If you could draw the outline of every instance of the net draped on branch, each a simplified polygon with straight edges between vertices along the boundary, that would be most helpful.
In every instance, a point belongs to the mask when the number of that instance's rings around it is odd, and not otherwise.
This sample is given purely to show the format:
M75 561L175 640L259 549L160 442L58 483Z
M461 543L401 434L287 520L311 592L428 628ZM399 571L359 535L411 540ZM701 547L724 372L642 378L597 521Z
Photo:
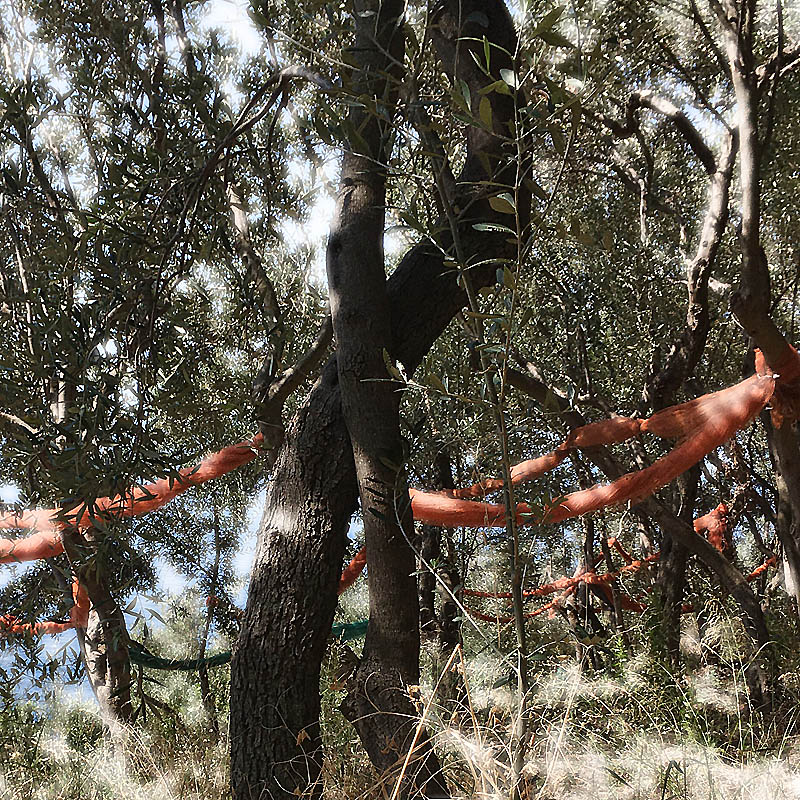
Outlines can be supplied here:
M558 466L574 450L619 443L645 432L679 440L672 450L649 467L629 473L608 484L599 484L567 495L548 505L539 516L525 502L516 505L515 515L518 525L554 523L627 502L636 503L669 483L750 423L772 399L771 416L777 427L800 416L800 355L790 345L777 366L767 365L760 351L756 350L756 373L734 386L667 408L645 419L617 417L585 425L571 432L564 442L549 454L517 464L511 471L512 485L529 482ZM0 538L0 564L54 557L64 551L62 532L68 528L86 532L99 519L106 521L141 516L160 507L192 487L210 481L256 459L264 440L261 434L207 456L198 466L181 469L175 477L164 478L115 496L101 498L72 510L54 509L0 513L0 530L32 530L34 535L18 539ZM412 512L416 522L447 527L505 527L506 506L475 499L502 488L502 480L488 479L463 489L440 492L409 491ZM0 618L0 631L54 633L84 625L84 590L74 584L75 603L70 622L48 622L20 625L11 617ZM705 534L714 547L724 548L727 510L723 505L695 521L695 531ZM366 551L362 548L342 573L339 594L353 584L366 566ZM578 581L564 586L568 590L581 581L578 575L562 581ZM628 556L626 569L643 565ZM544 586L528 594L541 597ZM586 573L582 582L594 582ZM598 578L599 584L607 587L608 582Z
M623 442L643 433L678 440L674 448L650 466L624 475L611 483L595 485L569 494L551 503L539 515L526 503L518 503L514 511L517 525L557 523L608 507L641 501L672 481L749 424L772 399L772 419L776 424L795 419L800 406L800 357L794 347L789 347L787 356L782 360L780 373L766 364L760 351L756 351L756 373L735 385L665 409L645 419L617 417L588 424L572 431L562 444L546 455L518 464L511 469L512 485L519 485L533 480L558 466L572 451ZM411 505L414 519L425 524L447 527L506 527L506 509L504 505L475 499L502 488L503 482L497 479L487 479L467 488L450 491L428 492L410 489Z
M82 511L57 509L15 512L0 515L0 530L29 529L38 531L31 536L19 539L0 539L0 564L36 560L58 555L64 551L62 532L69 528L85 531L92 527L96 519L110 520L141 516L159 508L190 488L222 476L255 459L264 438L259 434L253 438L213 453L194 467L181 469L176 477L160 479L111 498L98 498L90 509L84 506ZM0 634L57 634L76 627L85 628L89 609L88 595L75 579L73 586L74 605L68 622L45 621L36 623L19 623L12 616L0 617ZM338 589L339 595L352 585L362 572L366 561L365 549L361 549L343 572Z
M73 509L53 509L0 513L0 530L29 530L38 531L34 535L21 539L0 539L0 564L36 560L58 555L64 551L62 532L67 528L85 531L93 527L96 520L107 521L143 515L161 507L190 488L222 476L255 459L264 438L259 434L253 438L225 448L210 455L196 466L182 469L174 477L164 478L115 496L98 498L91 505L84 503Z
M605 556L601 554L597 555L590 566L580 564L572 577L567 576L522 592L523 600L560 593L556 599L533 611L525 614L526 618L532 618L547 611L552 615L581 584L592 586L603 598L611 608L615 608L615 598L611 586L624 574L637 572L660 559L660 552L654 553L641 560L635 560L622 546L616 538L609 538L606 543L609 549L614 548L626 562L620 569L599 574L595 570ZM712 544L721 550L726 546L726 536L728 528L728 510L726 504L719 504L715 509L695 520L694 527L698 534L704 533ZM642 613L648 607L644 599L636 600L616 586L616 601L621 609ZM465 588L460 591L464 597L511 600L513 596L511 592L479 590ZM466 611L476 618L500 624L514 622L514 616L491 615L465 606ZM776 558L772 555L746 576L745 580L752 582L777 562ZM683 607L683 612L692 612L694 608L689 605Z
M72 584L72 593L73 605L70 611L70 621L44 621L32 623L21 623L13 615L5 615L0 618L0 635L26 635L35 636L47 634L58 634L74 628L87 628L90 605L90 601L86 590L75 577Z

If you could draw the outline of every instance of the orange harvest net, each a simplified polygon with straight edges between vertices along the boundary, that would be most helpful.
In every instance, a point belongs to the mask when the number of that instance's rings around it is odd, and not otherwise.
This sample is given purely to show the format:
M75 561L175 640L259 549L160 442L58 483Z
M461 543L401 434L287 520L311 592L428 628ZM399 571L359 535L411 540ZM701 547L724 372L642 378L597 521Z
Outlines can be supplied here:
M86 628L88 619L90 604L89 597L85 589L75 577L72 586L72 593L73 603L69 621L46 621L31 623L22 623L16 618L11 615L0 616L0 634L32 635L53 634L61 633L67 630L75 628Z
M629 473L608 484L599 484L567 495L550 504L539 516L525 503L518 503L514 511L517 524L555 523L623 503L640 501L676 478L747 425L772 400L771 415L776 426L796 419L800 413L800 355L790 345L777 366L769 367L760 352L756 351L756 374L733 386L666 409L644 419L616 417L577 428L552 453L515 465L510 472L513 486L531 481L560 465L571 451L623 442L644 432L678 440L673 449L649 467ZM224 475L256 458L263 440L261 434L212 454L195 467L181 469L176 477L161 479L112 497L103 497L72 510L54 509L0 513L0 530L32 530L34 535L18 539L0 538L0 563L28 561L55 556L63 552L62 532L69 527L85 532L98 520L112 520L139 516L157 509L190 488ZM501 480L487 479L467 488L440 492L409 491L413 516L418 522L445 527L505 527L506 507L479 499L504 487ZM719 549L725 547L727 509L723 505L695 521L695 529ZM597 576L591 571L555 582L527 593L529 597L560 591L572 591L581 582L607 587L620 573ZM366 552L363 548L345 569L340 580L339 594L355 582L366 564ZM77 610L69 623L38 623L32 627L38 632L55 632L58 626L74 627L84 617L76 599ZM626 564L619 572L637 570L656 556L637 562L624 553ZM8 617L0 619L0 631L12 631L20 626ZM612 539L609 543L624 554L620 544Z
M263 437L259 434L253 438L225 448L207 457L197 466L180 470L175 478L164 478L113 497L98 498L90 507L83 503L77 510L50 509L33 511L0 513L0 530L29 530L38 531L34 535L21 539L0 539L0 564L34 560L55 556L63 552L62 531L69 527L83 532L92 527L96 519L110 520L141 516L164 505L190 488L219 477L253 460L259 452Z
M548 506L541 515L536 515L526 503L518 503L513 514L517 524L524 525L559 522L608 507L642 500L669 483L750 423L772 399L777 385L781 386L780 421L791 418L796 397L795 385L783 381L796 381L800 373L800 355L791 347L791 370L788 365L779 377L769 369L757 351L757 373L736 385L663 410L645 419L617 417L589 424L575 430L552 453L515 465L511 471L512 485L518 485L530 481L557 467L572 451L623 442L642 433L650 433L662 438L674 438L678 440L673 449L649 467L628 473L608 484L599 484L568 494ZM506 523L505 505L467 499L484 497L487 493L501 489L504 483L497 479L487 479L464 489L436 492L410 490L412 510L415 519L426 524L454 527L504 527Z
M591 566L579 566L572 577L564 577L530 590L522 591L523 600L560 593L556 599L525 615L529 619L547 611L552 616L570 595L574 594L581 583L595 587L612 609L615 604L611 587L623 574L637 572L660 558L659 551L641 560L635 560L621 545L615 537L607 540L608 547L616 550L626 563L617 570L597 574L595 570L604 556L597 556ZM710 542L721 550L725 545L728 521L728 510L726 504L720 504L717 508L696 520L694 526L698 533L705 533ZM636 600L616 587L616 600L621 609L639 612L646 610L645 600ZM470 589L464 588L461 593L466 597L501 599L512 599L512 593ZM468 613L482 620L505 624L513 621L513 617L487 614L471 608L464 608ZM776 558L772 555L745 577L748 582L752 582L777 562ZM690 606L684 606L683 610L688 612L694 609ZM717 540L723 544L717 545Z

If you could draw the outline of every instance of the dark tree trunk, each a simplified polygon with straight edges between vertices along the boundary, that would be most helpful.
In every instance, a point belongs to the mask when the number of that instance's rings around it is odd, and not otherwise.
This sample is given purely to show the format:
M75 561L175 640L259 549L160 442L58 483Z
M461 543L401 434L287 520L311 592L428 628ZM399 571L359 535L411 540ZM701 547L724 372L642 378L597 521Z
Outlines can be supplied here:
M419 635L412 520L403 465L404 460L399 417L399 392L388 380L384 354L392 344L383 250L386 164L393 136L392 124L359 107L350 112L349 124L360 133L343 159L339 202L327 249L327 268L332 324L337 343L337 363L343 414L351 442L357 476L367 552L370 619L360 663L347 681L348 693L340 708L357 730L371 760L390 790L395 781L403 781L402 797L412 790L427 796L447 796L439 764L424 733L417 730L416 710L406 687L419 684ZM364 0L355 3L356 39L353 53L357 66L353 81L354 93L389 109L395 104L402 75L397 67L404 59L402 0Z
M685 546L674 540L668 531L664 531L661 555L658 564L657 592L661 606L661 624L664 652L667 661L674 669L678 668L680 661L680 621L686 580L685 576L688 552ZM700 475L700 468L696 465L678 478L677 483L678 509L677 517L688 524L693 523L697 491Z
M291 797L297 788L311 796L321 796L322 747L319 725L320 699L320 667L333 620L348 523L356 507L357 487L351 449L341 412L336 361L329 362L301 412L291 421L270 482L242 627L231 667L231 768L234 797L238 799Z
M685 547L677 542L668 534L664 534L660 557L658 561L658 576L656 582L657 595L661 613L659 642L655 642L654 652L660 657L664 657L674 670L680 663L680 620L685 587L685 576L688 553Z
M420 617L420 633L427 640L442 640L443 627L436 612L436 596L438 567L442 559L442 528L423 524L420 529L419 544L421 560L418 586ZM440 449L434 460L434 475L430 488L436 491L444 489L453 489L454 485L449 454L446 449Z
M291 797L298 787L304 796L319 796L322 749L319 725L319 689L320 667L333 618L349 519L357 504L358 488L351 446L342 414L336 359L330 360L305 404L288 428L271 481L239 639L233 658L231 676L231 767L235 799ZM444 267L442 253L452 246L447 235L438 244L421 243L406 255L385 286L391 322L391 354L411 374L454 315L466 304L453 270ZM502 53L516 50L516 33L503 0L460 2L445 2L436 21L444 69L464 80L476 92L489 82L466 50L483 53L483 36L501 46L493 49L492 74L514 66ZM468 155L458 183L459 232L465 253L475 262L509 253L505 235L475 231L475 222L507 221L490 209L481 180L504 177L500 171L505 158L502 137L484 129L470 128L468 136ZM513 99L492 92L493 119L498 134L514 115ZM475 287L495 282L495 265L487 264L470 270ZM491 177L484 168L490 164L496 172ZM514 167L505 179L513 184ZM525 209L525 196L517 204Z
M437 566L441 556L441 541L442 529L436 526L422 525L418 539L421 562L419 566L420 572L418 583L419 609L419 625L421 637L427 641L434 641L438 640L441 630L436 608Z
M465 687L460 670L453 666L443 673L455 648L462 644L461 617L462 612L457 601L462 582L456 562L455 547L452 538L453 530L425 525L420 527L419 543L421 560L418 584L420 608L420 633L434 648L433 668L435 680L438 684L437 704L452 705L454 713L465 706L459 702L463 697ZM449 452L443 447L436 455L434 462L435 472L432 489L438 490L455 488ZM437 615L436 606L437 595L440 599L440 608Z

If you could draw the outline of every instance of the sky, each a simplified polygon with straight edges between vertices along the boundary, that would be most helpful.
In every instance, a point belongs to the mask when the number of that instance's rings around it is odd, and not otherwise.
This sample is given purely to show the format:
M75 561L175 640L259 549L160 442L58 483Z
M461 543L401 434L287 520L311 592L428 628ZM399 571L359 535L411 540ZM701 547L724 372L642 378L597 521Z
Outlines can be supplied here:
M130 630L139 617L144 620L150 633L160 630L165 625L158 617L167 619L170 602L184 595L196 583L178 572L173 566L160 557L154 562L158 581L155 596L136 594L127 602L126 620ZM245 529L241 532L240 546L233 563L236 580L234 591L234 603L242 609L246 602L248 580L255 552L258 526L263 512L265 494L262 490L253 500L247 511ZM77 653L76 635L73 630L60 634L41 637L41 661L56 657L67 647ZM91 703L95 702L88 682L84 679L82 684L63 686L64 695ZM20 564L11 569L0 569L0 588L31 565ZM13 501L18 493L11 487L5 485L0 487L0 497L5 502ZM0 667L10 668L13 662L13 650L0 652ZM28 688L29 682L23 679L17 688L21 696Z

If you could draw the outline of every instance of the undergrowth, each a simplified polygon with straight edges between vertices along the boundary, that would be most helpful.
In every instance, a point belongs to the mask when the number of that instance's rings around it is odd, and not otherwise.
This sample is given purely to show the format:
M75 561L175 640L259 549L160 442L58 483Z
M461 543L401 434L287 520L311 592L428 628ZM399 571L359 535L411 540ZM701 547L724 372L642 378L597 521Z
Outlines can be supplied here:
M741 647L741 623L720 607L706 619L701 643L696 624L685 620L682 641L685 670L675 675L654 655L631 654L622 638L614 634L595 644L599 658L592 667L586 650L581 665L575 661L575 641L564 635L561 620L542 621L536 631L533 687L529 704L531 738L524 774L525 800L781 800L800 797L800 741L796 737L797 696L800 656L780 647L784 631L774 631L780 656L782 695L767 718L750 708L743 678L750 654ZM215 676L221 735L216 739L199 698L196 675L149 674L146 691L169 704L175 713L147 714L119 745L108 742L93 703L58 691L51 706L11 703L0 716L0 797L9 800L219 800L228 796L228 751L225 686L227 671L224 667ZM454 680L440 682L431 665L443 663L430 644L424 650L424 679L419 700L455 798L509 798L510 733L516 704L513 674L503 657L503 631L468 630L463 652L451 661ZM334 800L391 797L397 775L378 776L371 767L353 729L338 712L349 655L344 645L332 644L322 678L322 723L326 748L325 797ZM646 640L643 621L626 634ZM436 684L451 686L450 697L432 693Z

